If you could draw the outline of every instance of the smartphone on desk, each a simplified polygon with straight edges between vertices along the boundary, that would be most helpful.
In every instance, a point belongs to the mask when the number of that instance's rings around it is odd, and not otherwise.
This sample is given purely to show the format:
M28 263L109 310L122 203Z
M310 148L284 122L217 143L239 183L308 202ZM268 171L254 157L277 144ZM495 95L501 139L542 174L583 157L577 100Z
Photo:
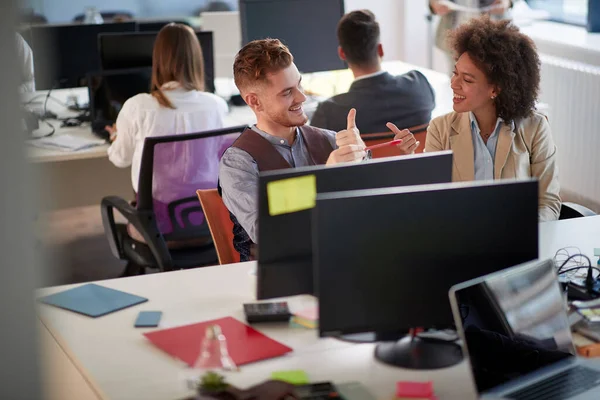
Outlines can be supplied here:
M162 316L162 312L158 311L141 311L138 315L134 326L137 328L158 327L160 320Z

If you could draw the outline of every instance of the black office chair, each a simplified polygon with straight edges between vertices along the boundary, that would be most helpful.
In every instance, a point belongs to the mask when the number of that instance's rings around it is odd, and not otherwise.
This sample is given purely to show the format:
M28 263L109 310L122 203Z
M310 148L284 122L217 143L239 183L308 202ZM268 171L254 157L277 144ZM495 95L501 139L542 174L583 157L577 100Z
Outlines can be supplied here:
M111 196L102 199L101 208L103 225L113 256L128 261L124 276L143 274L147 267L165 271L219 264L208 225L195 190L217 188L219 162L223 153L246 127L238 127L188 134L146 138L142 156L136 206L119 197ZM115 224L114 208L127 219L127 224Z
M581 205L575 203L569 202L562 202L561 209L559 218L560 220L567 219L583 217L598 215L595 212Z
M113 20L118 19L121 21L127 21L131 20L135 17L131 12L127 11L104 11L100 13L104 22L113 22ZM73 23L82 23L86 17L84 13L76 15L73 19Z

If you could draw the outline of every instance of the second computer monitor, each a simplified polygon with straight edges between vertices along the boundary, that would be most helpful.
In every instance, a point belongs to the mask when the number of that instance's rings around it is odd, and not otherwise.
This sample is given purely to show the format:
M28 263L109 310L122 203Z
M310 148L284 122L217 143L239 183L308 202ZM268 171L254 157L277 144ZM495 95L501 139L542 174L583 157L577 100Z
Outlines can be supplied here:
M100 62L103 70L140 68L152 66L152 57L155 40L158 32L134 32L125 34L108 34L100 35L98 41L98 47L100 55ZM204 63L204 70L205 90L209 92L215 92L214 80L213 33L202 31L196 33L201 46Z
M313 217L313 232L317 294L319 298L320 316L319 324L320 334L326 336L368 332L384 335L419 327L448 327L454 323L447 293L453 285L534 259L538 257L538 182L533 180L516 181L456 183L318 195Z
M338 44L336 33L336 27L339 21L344 14L344 1L340 0L240 0L239 4L242 41L243 45L255 39L277 38L287 45L294 56L294 61L301 72L313 72L344 69L346 65L339 59L337 50Z
M269 208L268 185L276 181L309 175L316 176L316 193L323 193L352 190L450 182L452 177L452 151L441 152L373 160L354 164L344 164L336 166L314 166L262 173L259 180L259 194L257 298L261 299L313 293L311 222L310 210L270 216ZM367 209L358 214L345 216L349 221L367 217L371 210Z
M22 34L32 49L34 63L36 90L46 90L54 88L80 87L86 85L85 78L88 73L99 69L100 65L98 54L98 35L106 33L122 33L135 31L137 25L133 22L126 22L122 23L50 25L36 25L24 30Z

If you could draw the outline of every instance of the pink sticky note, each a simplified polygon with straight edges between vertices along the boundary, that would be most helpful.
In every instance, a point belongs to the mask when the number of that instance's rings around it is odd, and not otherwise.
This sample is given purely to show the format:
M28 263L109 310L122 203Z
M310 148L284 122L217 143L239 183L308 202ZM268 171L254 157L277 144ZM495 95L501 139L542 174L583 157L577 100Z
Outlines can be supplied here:
M315 321L319 319L319 312L318 307L314 306L315 307L309 307L294 313L295 316L311 321Z
M433 389L433 385L432 381L424 382L398 381L396 388L396 397L419 398L430 399L434 396Z

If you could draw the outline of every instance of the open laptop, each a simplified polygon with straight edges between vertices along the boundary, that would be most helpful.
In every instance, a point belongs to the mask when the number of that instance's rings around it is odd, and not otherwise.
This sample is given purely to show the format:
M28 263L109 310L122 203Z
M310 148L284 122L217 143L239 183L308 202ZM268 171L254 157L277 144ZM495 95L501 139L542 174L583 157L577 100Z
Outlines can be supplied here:
M88 88L90 111L92 130L96 135L105 139L109 140L109 133L105 131L105 126L110 126L114 124L121 109L126 100L138 94L150 92L151 76L151 68L131 68L133 69L110 70L96 72L87 74L88 82Z
M518 265L506 270L453 286L449 295L456 326L463 343L464 353L470 364L477 391L482 398L535 399L545 400L558 399L600 399L600 360L585 359L576 357L565 303L552 260L539 260Z

